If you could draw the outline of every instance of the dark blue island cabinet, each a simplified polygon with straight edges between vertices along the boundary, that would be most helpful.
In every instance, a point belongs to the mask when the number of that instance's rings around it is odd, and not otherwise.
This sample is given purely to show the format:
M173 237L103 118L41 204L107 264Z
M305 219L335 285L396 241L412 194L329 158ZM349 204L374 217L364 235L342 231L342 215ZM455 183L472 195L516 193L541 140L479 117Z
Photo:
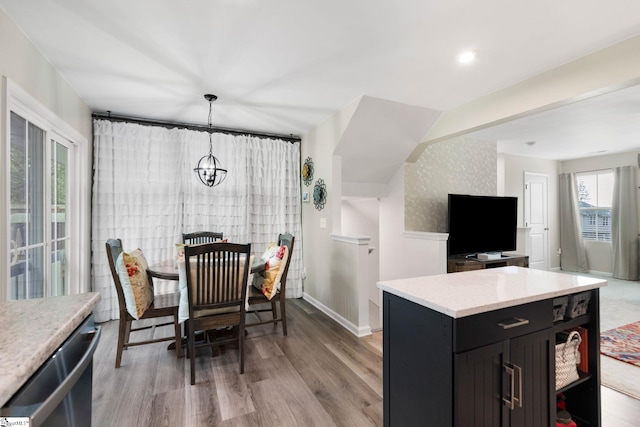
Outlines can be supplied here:
M383 327L383 359L384 425L390 427L432 426L445 427L555 426L558 397L562 398L573 419L580 426L600 426L599 329L599 289L591 289L587 312L570 319L554 317L554 297L456 318L386 291L383 295L384 312ZM555 335L577 327L582 328L588 361L578 380L557 391L555 381Z

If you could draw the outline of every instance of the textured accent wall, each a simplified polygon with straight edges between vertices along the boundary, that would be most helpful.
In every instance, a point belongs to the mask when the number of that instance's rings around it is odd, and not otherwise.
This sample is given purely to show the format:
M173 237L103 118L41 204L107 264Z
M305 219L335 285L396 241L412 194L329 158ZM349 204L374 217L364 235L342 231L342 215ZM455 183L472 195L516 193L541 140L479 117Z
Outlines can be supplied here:
M407 163L405 170L405 227L406 231L447 232L447 197L449 193L481 195L497 195L497 145L495 141L485 141L467 137L461 137L429 145L415 163Z

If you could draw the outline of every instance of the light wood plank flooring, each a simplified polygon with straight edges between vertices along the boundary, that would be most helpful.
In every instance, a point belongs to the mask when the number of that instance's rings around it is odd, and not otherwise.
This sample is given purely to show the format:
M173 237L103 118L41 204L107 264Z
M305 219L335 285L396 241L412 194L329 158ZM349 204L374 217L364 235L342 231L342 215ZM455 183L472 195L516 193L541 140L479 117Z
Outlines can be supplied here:
M238 374L237 351L233 346L222 347L213 358L209 349L201 349L197 356L196 385L190 386L188 358L176 360L174 351L168 351L164 343L132 348L124 352L121 369L114 368L117 325L115 321L103 324L103 335L94 360L93 425L101 427L116 426L374 426L381 426L383 419L382 376L382 340L380 331L369 337L358 339L303 300L289 300L287 304L289 335L283 338L280 326L276 330L272 325L250 328L246 343L245 374ZM636 427L640 418L640 401L603 387L602 397L603 427ZM155 335L170 334L169 329L157 329Z

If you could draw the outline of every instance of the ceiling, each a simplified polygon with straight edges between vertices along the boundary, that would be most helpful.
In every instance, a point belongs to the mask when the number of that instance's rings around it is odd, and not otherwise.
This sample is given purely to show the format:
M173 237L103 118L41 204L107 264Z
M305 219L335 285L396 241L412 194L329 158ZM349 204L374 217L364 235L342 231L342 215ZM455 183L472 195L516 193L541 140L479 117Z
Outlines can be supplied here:
M281 0L109 0L0 0L0 6L94 111L184 123L207 124L208 107L203 94L216 93L212 124L216 126L272 133L302 135L363 95L430 110L444 111L556 67L640 33L640 2L634 0L589 1L579 0L486 0L482 2L467 0L325 0L321 1ZM478 132L475 136L499 140L500 151L550 158L580 157L601 150L632 149L629 131L638 136L638 117L639 91L635 88ZM458 64L455 57L467 48L476 51L477 61L465 66Z
M633 87L612 92L552 110L509 122L476 132L468 135L482 139L498 141L498 152L522 156L558 160L565 160L595 156L627 151L640 150L640 86Z

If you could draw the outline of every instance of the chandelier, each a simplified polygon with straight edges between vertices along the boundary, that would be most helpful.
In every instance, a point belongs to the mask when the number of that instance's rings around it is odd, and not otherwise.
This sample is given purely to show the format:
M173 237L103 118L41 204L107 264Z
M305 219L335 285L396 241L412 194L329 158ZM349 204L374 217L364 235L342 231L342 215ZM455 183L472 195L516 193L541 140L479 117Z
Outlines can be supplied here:
M212 105L213 101L217 100L217 95L205 94L204 97L209 103L209 114L208 118L209 134L209 153L201 158L194 169L195 172L202 183L210 187L216 186L225 180L227 173L227 169L223 168L221 163L212 153Z

